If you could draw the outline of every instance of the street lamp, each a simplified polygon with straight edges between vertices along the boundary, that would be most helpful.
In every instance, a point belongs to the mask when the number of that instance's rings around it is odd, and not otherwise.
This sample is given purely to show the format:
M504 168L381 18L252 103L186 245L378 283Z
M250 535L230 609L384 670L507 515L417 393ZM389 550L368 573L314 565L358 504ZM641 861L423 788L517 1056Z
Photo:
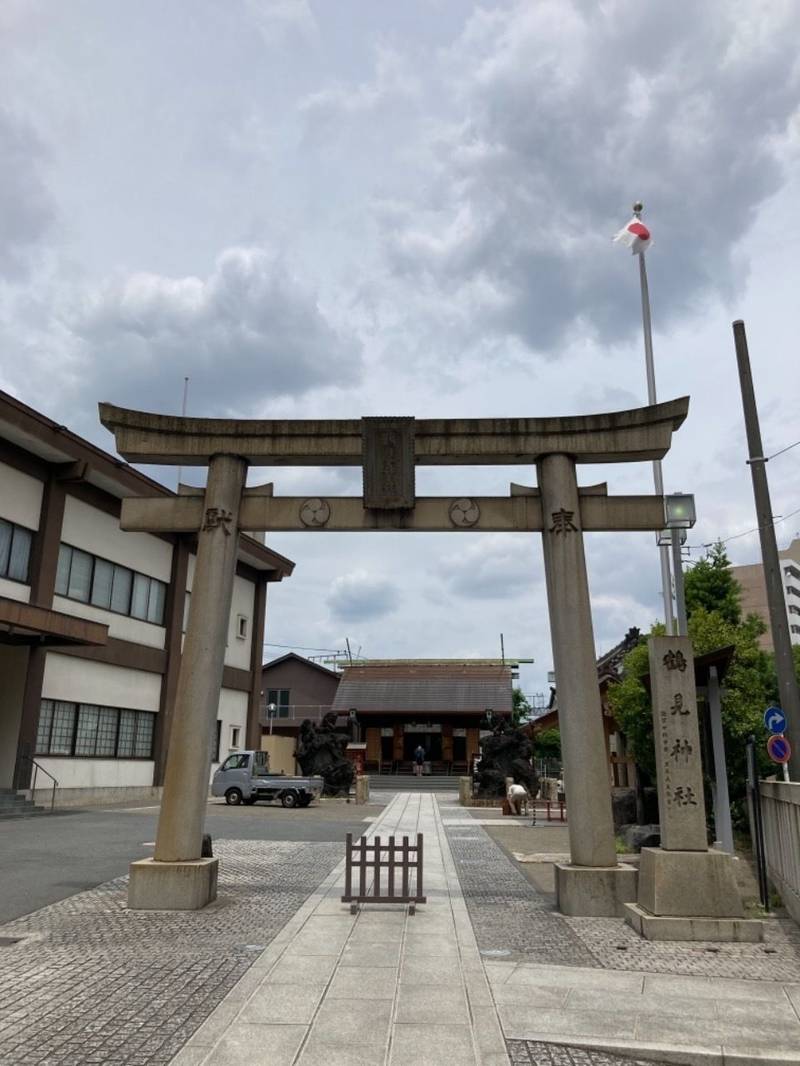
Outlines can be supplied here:
M490 730L494 716L493 708L488 708L488 706L485 710L485 719Z
M675 493L665 496L665 528L658 538L659 546L671 545L673 560L673 572L675 587L677 622L677 635L687 636L687 623L681 549L687 538L687 530L693 527L696 521L696 509L693 494Z
M358 739L357 707L349 708L348 716L351 729L351 742L356 743Z
M278 707L276 703L272 702L267 705L267 710L269 722L269 734L271 737L273 730L273 720L277 713Z

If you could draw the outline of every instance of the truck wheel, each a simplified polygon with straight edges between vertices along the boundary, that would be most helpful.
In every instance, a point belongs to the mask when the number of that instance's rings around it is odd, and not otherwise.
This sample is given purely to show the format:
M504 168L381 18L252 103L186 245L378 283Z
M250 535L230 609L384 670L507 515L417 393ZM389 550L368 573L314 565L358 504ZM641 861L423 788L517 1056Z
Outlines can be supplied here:
M281 799L282 806L289 809L297 807L299 803L299 797L296 791L287 791L282 794Z
M243 801L243 795L240 789L236 788L231 788L226 791L225 795L226 803L229 805L240 805Z
M299 800L301 808L306 808L311 804L312 800L312 796L304 796Z
M257 796L252 796L243 800L246 805L254 805L257 800Z

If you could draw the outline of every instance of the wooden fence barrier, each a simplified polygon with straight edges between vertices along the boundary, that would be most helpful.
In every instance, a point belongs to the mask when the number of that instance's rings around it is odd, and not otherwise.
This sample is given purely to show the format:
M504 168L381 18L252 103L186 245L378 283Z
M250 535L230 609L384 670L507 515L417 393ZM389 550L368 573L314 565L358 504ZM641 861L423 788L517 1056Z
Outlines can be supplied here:
M354 843L352 834L348 833L346 839L345 891L341 901L351 903L351 913L355 913L359 903L409 903L409 913L414 914L416 903L426 903L426 898L423 892L423 834L417 834L415 845L409 843L409 836L404 836L399 844L393 835L384 844L377 835L371 843L363 836ZM357 876L357 889L354 889L354 871ZM385 886L381 875L386 870ZM414 886L412 891L411 880L412 869Z

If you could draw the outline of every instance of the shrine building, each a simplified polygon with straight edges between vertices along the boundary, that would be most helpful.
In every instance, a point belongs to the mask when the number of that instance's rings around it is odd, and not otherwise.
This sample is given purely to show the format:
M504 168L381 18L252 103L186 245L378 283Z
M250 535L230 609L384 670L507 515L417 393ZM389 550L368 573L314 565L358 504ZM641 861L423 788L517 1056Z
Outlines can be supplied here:
M400 774L412 772L414 753L420 744L426 752L425 772L437 775L465 774L479 752L481 738L502 718L511 719L513 701L512 689L517 670L517 662L494 660L418 660L373 660L344 667L331 709L348 720L354 737L366 743L365 771L372 774Z

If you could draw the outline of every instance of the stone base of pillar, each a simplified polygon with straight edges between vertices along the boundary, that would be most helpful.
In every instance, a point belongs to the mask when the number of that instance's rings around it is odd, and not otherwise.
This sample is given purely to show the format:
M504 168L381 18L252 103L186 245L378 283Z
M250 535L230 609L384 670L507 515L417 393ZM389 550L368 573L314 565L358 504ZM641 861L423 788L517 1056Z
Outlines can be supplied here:
M643 910L655 916L688 917L741 918L744 913L736 882L732 857L727 853L719 851L671 851L660 848L642 848L640 855L639 884L637 902Z
M218 858L205 858L176 862L157 862L152 857L130 863L129 872L128 908L138 910L199 910L217 898Z
M612 867L587 867L555 863L557 908L565 915L592 917L622 917L624 904L635 901L637 897L637 869L631 865L620 863Z
M625 904L625 921L640 935L648 940L665 941L744 942L760 942L763 938L763 923L758 920L736 918L654 916L636 903Z
M459 802L461 806L469 806L473 799L472 792L472 779L469 777L459 777Z
M355 786L355 801L357 805L361 805L369 803L370 795L370 778L366 775L357 775Z

